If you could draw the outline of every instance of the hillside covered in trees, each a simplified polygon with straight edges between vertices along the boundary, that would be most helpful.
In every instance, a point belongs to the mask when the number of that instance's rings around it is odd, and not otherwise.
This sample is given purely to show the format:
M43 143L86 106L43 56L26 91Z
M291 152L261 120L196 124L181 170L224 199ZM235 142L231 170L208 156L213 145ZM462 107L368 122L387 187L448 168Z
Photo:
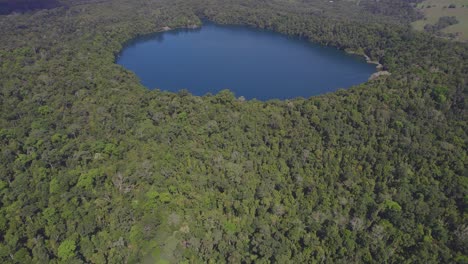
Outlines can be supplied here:
M386 12L373 1L356 1L168 0L62 0L62 7L0 16L0 211L0 262L5 263L468 263L467 92L468 70L468 45L443 40L426 33L413 31L408 23L415 19L404 1L379 1L408 12L408 21L402 20L393 12ZM176 93L145 89L134 74L115 64L115 57L127 42L138 36L160 31L165 27L177 28L200 23L205 19L224 24L239 24L268 29L367 56L381 63L391 74L349 89L316 97L269 101L241 100L229 91L198 97L184 90Z

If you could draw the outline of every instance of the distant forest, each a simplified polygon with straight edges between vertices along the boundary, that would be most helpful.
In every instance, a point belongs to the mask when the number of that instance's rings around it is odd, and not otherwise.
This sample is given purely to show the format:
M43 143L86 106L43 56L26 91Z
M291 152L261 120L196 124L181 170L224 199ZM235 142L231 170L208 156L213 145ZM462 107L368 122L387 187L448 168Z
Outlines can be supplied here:
M366 1L154 0L63 1L61 7L0 15L0 262L5 263L468 263L468 172L467 137L468 45L438 38L430 33L413 31L408 23L417 17L407 0ZM201 25L203 20L268 29L361 55L381 63L391 74L344 90L316 97L269 101L243 100L228 90L199 97L185 90L175 93L145 89L135 74L114 63L115 57L129 40L167 28L183 28L194 24Z
M61 6L60 2L56 0L13 0L15 1L9 0L0 0L0 15L9 14L13 12L23 12L32 11L38 9L48 9L55 8Z

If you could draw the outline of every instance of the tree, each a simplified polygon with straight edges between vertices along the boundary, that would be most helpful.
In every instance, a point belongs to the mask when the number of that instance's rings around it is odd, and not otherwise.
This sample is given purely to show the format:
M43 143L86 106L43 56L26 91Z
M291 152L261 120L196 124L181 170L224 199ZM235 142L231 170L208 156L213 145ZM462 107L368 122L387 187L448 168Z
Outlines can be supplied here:
M68 239L70 240L66 240L61 243L58 249L58 257L62 259L63 260L67 260L75 256L75 252L76 248L75 241Z

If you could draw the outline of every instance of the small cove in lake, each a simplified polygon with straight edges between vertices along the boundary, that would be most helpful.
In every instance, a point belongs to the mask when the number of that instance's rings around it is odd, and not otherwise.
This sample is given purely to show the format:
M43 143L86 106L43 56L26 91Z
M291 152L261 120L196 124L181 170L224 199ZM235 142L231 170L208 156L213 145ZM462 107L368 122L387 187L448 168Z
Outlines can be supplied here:
M367 81L370 75L375 72L375 65L369 64L360 56L348 54L335 48L321 46L300 38L292 37L269 31L242 26L228 26L209 23L205 23L200 29L178 29L151 35L136 39L124 48L117 58L117 63L134 72L141 80L142 84L151 89L158 89L176 92L182 89L186 89L193 94L200 96L210 93L214 94L224 89L228 89L234 92L236 96L243 96L248 99L256 98L260 100L308 97L335 91L341 88L347 88Z

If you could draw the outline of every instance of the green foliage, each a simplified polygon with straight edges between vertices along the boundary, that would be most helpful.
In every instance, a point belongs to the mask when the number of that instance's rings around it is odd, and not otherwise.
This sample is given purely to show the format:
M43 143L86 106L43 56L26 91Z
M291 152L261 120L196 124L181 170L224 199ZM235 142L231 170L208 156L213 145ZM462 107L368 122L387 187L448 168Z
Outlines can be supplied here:
M412 32L398 17L412 18L407 3L399 5L399 1L287 1L137 1L131 0L85 1L65 1L68 7L0 17L0 238L0 263L142 263L163 260L169 263L455 263L466 263L466 244L468 196L467 164L466 75L467 46L438 39L424 33ZM130 39L170 27L184 27L201 23L199 16L223 24L239 24L268 29L367 56L382 63L393 75L345 90L306 99L261 102L238 99L230 90L198 98L183 90L177 94L145 89L134 74L115 64L115 56Z
M42 115L47 115L51 113L53 111L49 106L45 105L46 106L40 106L38 109L38 113Z
M5 181L1 180L0 181L0 191L1 191L6 188L8 187L8 185Z
M52 193L59 193L61 191L61 187L59 183L59 180L56 178L55 178L51 180L49 186L49 192Z
M76 255L75 254L76 246L74 241L72 240L66 240L62 242L58 248L58 257L63 260L67 260L71 258Z
M227 220L224 224L224 229L225 229L227 233L232 234L236 232L237 231L237 227L235 223L228 221Z
M441 86L437 86L433 88L432 95L435 100L439 103L444 103L447 101L449 89L446 87Z
M93 187L96 180L101 174L101 171L98 169L91 169L91 170L85 173L81 174L78 180L77 185L79 187L90 189Z
M397 202L389 200L386 200L384 203L384 205L386 209L398 212L399 212L403 209L401 207Z
M172 198L171 194L167 192L164 192L159 195L159 200L163 203L169 203L172 199Z

